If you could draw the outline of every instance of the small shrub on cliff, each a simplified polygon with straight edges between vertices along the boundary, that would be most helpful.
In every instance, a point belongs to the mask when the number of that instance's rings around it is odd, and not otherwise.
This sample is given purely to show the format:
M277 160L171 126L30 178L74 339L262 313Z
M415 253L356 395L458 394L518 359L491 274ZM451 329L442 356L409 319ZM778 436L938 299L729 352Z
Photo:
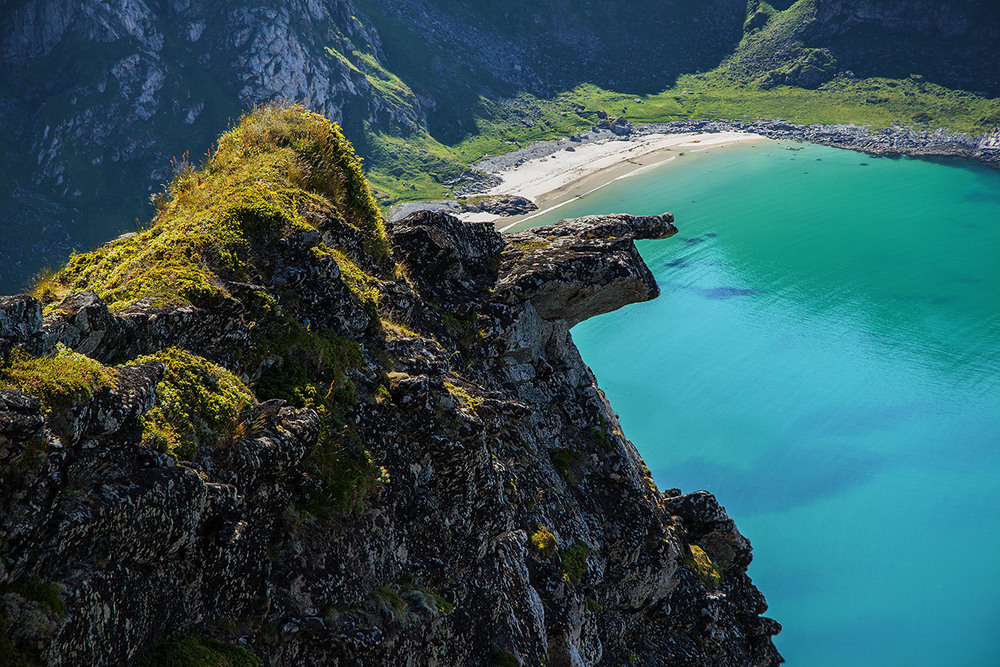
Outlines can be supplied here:
M217 446L231 443L237 434L240 415L254 403L253 395L240 379L227 370L191 353L175 348L137 359L137 363L160 360L165 366L164 377L157 387L157 404L143 416L142 423L144 429L143 440L149 446L170 453L178 459L192 460L200 445Z
M546 526L540 525L537 529L531 536L531 543L539 552L545 558L549 558L554 554L557 548L557 541L555 537Z
M37 397L47 412L68 408L90 399L99 387L117 387L117 380L114 371L106 367L99 362L60 346L55 357L33 357L19 350L12 350L5 361L0 366L0 386L12 388Z
M576 464L580 457L579 452L566 448L553 450L550 455L558 473L566 482L569 486L576 487L579 483L576 477L571 471L572 467Z
M561 564L561 572L564 580L570 583L575 584L579 583L586 574L588 569L587 560L592 550L583 541L578 541L563 553Z
M357 401L356 391L346 372L362 362L361 348L355 341L339 336L328 330L313 331L291 318L280 318L265 326L265 330L255 337L256 354L270 362L254 387L261 400L281 398L298 407L309 407L317 410L321 417L328 416L339 419L343 417L347 409Z
M360 510L364 499L389 481L388 472L373 461L369 452L359 445L349 418L350 409L357 403L357 389L347 373L362 364L362 351L357 343L327 330L312 330L289 318L279 318L255 336L255 354L270 361L254 388L260 400L279 398L296 407L315 409L320 418L319 441L305 461L305 469L320 481L320 487L299 508L325 520L338 511Z

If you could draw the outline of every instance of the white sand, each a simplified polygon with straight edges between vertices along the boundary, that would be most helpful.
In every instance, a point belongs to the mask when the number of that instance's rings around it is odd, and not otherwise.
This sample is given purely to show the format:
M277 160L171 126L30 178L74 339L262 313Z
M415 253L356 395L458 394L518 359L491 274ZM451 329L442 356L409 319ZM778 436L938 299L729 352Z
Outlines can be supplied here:
M766 140L761 135L736 132L719 133L653 134L640 136L634 139L577 144L568 144L576 150L570 151L563 150L548 156L534 159L497 174L503 182L485 193L518 195L536 201L541 210L528 216L516 216L504 220L503 230L558 207L618 179L627 177L675 159L678 152L696 152L710 148L750 140ZM477 213L458 216L469 221L497 221L499 216ZM590 182L583 192L573 193L585 181L593 181L602 172L607 172L607 178L599 183ZM673 155L664 154L660 160L650 160L652 154L672 150Z

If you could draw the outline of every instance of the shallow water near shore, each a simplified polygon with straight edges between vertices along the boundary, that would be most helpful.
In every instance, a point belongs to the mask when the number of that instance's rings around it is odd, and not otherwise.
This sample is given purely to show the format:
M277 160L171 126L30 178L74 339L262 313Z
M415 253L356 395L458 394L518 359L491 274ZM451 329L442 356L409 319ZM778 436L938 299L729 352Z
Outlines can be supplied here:
M785 629L775 642L790 665L1000 665L1000 577L1000 438L1000 171L969 163L887 159L826 147L764 142L686 155L669 165L624 179L531 222L536 225L585 214L624 211L641 215L673 210L681 232L673 239L638 243L663 292L660 298L581 323L573 336L661 488L708 489L717 496L755 547L750 573Z

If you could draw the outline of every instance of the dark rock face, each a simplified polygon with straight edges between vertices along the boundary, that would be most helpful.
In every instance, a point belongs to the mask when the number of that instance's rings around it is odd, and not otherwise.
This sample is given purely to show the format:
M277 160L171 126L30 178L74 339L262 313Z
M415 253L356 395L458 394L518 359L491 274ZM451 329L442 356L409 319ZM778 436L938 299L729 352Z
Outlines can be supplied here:
M463 212L481 212L504 216L522 215L538 209L537 205L527 198L509 195L499 195L458 202L458 209Z
M4 300L0 322L9 345L52 350L57 342L111 360L115 341L125 341L114 384L68 410L43 411L37 399L14 390L0 389L0 584L37 580L55 585L66 612L55 614L24 593L0 595L0 616L14 645L51 665L134 663L162 638L181 631L247 646L267 664L513 664L775 665L781 661L770 639L781 627L760 615L767 606L746 575L751 547L712 495L658 491L568 334L574 322L657 294L657 288L634 246L634 238L664 238L676 232L671 217L602 216L575 220L501 237L491 225L466 224L446 215L423 212L391 225L390 239L403 276L380 284L379 326L339 329L360 345L364 361L351 374L360 398L348 416L358 441L387 472L379 490L324 520L298 509L317 487L302 462L323 440L316 411L268 401L255 405L231 443L184 463L142 445L140 418L155 405L162 364L128 362L142 349L205 343L177 321L214 322L224 331L239 331L254 293L275 289L268 281L233 297L243 305L111 313L92 292L73 295L41 322L38 304L28 297ZM303 253L297 274L311 290L295 304L299 321L324 322L354 307L318 254ZM238 337L211 350L214 358L245 378L261 372L238 351ZM142 345L131 345L125 331L144 331Z

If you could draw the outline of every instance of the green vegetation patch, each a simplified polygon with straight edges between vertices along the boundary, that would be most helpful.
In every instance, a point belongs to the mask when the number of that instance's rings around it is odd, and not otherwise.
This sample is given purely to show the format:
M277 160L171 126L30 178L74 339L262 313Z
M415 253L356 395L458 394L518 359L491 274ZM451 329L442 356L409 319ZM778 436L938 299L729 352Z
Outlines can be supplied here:
M444 385L453 398L464 408L474 411L482 402L482 398L473 397L465 388L445 379Z
M556 551L558 544L554 535L545 525L539 525L535 532L531 535L530 539L532 544L544 558L550 558Z
M357 388L347 373L361 365L363 358L361 347L353 340L338 336L329 330L313 330L290 318L280 318L262 326L256 335L255 352L265 363L266 367L254 388L260 400L279 398L296 407L315 409L320 418L319 441L306 460L304 468L320 480L320 488L300 509L327 520L337 511L360 511L364 506L364 499L390 481L387 470L373 461L370 453L361 446L349 412L358 401Z
M521 667L523 663L511 652L502 648L494 646L490 658L490 664L494 667Z
M553 450L550 454L551 459L558 473L566 482L569 486L576 487L580 482L572 472L572 467L580 460L580 454L575 450L567 448Z
M186 635L178 635L165 640L152 649L139 663L139 667L258 667L262 661L249 650L231 644L209 639L199 639Z
M96 361L60 345L54 357L33 357L19 350L12 350L0 366L0 386L12 388L37 397L42 403L43 409L48 413L69 408L89 400L98 388L116 388L117 378L113 370Z
M243 117L237 125L219 138L217 147L198 170L182 161L173 182L155 200L158 211L150 227L133 236L120 239L89 252L72 256L64 269L38 285L34 293L50 305L73 291L91 288L115 310L124 310L140 301L156 307L192 305L205 307L229 298L226 281L249 281L265 270L266 262L258 261L277 238L310 228L302 214L310 210L324 210L364 233L367 253L380 262L389 256L383 221L353 149L335 124L299 105L279 104L257 107Z
M44 582L36 578L31 580L16 582L8 582L0 584L0 596L10 593L16 594L25 599L39 604L49 614L57 618L63 618L66 614L66 605L62 598L66 590L62 584L51 582Z
M296 406L313 408L323 417L341 420L346 416L346 411L357 402L357 392L347 373L350 369L357 368L362 362L361 347L354 341L337 335L329 330L307 328L292 318L282 317L261 326L263 331L256 330L255 353L265 360L265 368L254 388L262 400L277 398L283 399Z
M591 552L590 547L582 541L578 541L563 553L561 561L561 571L563 579L570 583L575 584L579 583L587 573L588 569L587 560Z
M9 623L3 615L0 615L0 667L35 667L42 664L36 657L28 654L19 649L9 634L8 627Z
M699 545L689 544L690 557L684 559L684 565L696 575L707 588L716 588L721 584L723 577L722 571L717 564L715 564L704 550Z
M240 434L240 415L254 404L254 395L239 378L229 371L201 357L175 347L136 360L137 364L156 360L163 363L165 368L163 380L157 386L157 404L142 417L144 444L160 451L167 452L180 460L194 460L199 446L219 447L231 444Z

